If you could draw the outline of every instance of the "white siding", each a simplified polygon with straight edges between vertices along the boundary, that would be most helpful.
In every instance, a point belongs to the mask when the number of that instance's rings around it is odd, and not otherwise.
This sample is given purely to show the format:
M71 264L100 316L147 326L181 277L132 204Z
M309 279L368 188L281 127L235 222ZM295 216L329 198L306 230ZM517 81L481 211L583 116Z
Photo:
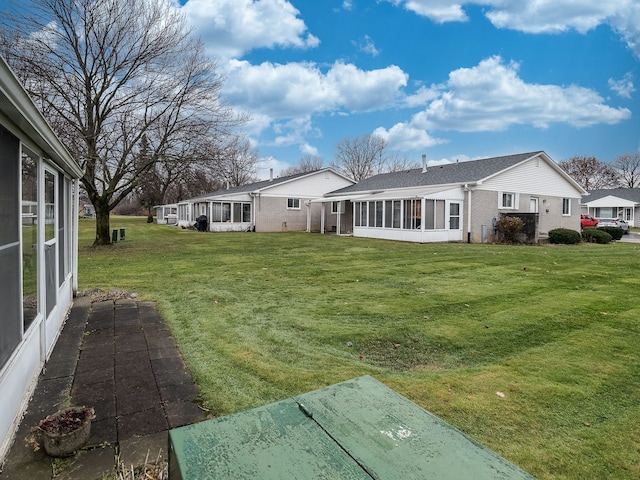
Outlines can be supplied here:
M266 187L261 190L261 195L266 196L293 198L318 198L327 193L352 185L352 182L330 171L321 171L314 174L270 187Z
M536 157L519 165L488 180L476 188L478 189L522 193L538 196L551 196L569 198L581 198L581 193L566 179L545 160L540 157Z

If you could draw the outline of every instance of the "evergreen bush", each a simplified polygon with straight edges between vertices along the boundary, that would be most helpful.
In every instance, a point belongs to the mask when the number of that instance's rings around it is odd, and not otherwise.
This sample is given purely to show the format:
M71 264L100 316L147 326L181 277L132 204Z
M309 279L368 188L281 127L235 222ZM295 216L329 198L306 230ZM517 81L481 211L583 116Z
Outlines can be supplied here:
M612 236L613 241L614 240L620 240L624 234L624 230L622 228L618 227L605 226L603 227L598 227L598 229L607 233Z
M554 230L549 231L549 239L550 243L557 244L577 244L581 242L582 238L579 231L568 229L563 228L553 229Z
M582 232L582 237L585 242L592 243L605 244L609 243L612 239L611 235L605 231L601 230L597 228L585 228Z

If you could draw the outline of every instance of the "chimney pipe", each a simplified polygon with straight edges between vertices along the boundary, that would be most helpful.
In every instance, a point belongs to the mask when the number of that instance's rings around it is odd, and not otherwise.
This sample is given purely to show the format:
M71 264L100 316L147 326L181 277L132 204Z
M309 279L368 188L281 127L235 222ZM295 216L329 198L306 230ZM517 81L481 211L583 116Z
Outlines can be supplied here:
M422 173L424 173L427 171L427 167L426 154L422 154Z
M273 179L273 168L270 168L270 179L268 180L272 181Z

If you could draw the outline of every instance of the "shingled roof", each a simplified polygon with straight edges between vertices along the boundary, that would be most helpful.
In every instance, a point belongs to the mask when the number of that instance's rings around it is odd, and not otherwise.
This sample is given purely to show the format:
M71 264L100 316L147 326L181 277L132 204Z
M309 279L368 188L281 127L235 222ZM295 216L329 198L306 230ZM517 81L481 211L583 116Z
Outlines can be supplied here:
M640 188L615 188L613 189L602 189L589 191L589 195L583 199L583 203L588 203L608 196L612 196L640 204Z
M281 177L274 178L269 180L264 180L257 182L233 187L222 189L195 197L188 200L190 202L204 200L213 197L231 195L241 193L257 192L267 188L293 180L302 177L320 172L329 169L323 169L312 172L307 172Z
M373 176L363 180L356 184L333 192L326 197L387 189L472 183L480 181L542 153L542 151L533 152L454 163L428 167L425 172L420 168L397 172L386 173Z

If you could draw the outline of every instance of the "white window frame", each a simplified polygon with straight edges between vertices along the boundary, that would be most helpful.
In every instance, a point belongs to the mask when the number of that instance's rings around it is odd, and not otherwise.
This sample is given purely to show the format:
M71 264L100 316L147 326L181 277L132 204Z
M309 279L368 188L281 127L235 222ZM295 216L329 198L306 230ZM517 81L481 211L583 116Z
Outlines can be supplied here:
M565 216L570 216L571 214L571 199L569 198L563 198L562 201L562 215ZM565 206L567 207L565 211Z
M300 198L288 198L287 201L287 209L290 210L300 210L301 206L301 202Z
M343 201L335 201L331 202L331 213L334 214L341 213L339 214L344 214L345 212L345 202Z
M512 210L517 210L518 206L519 197L517 193L513 192L499 192L498 197L499 209ZM505 205L504 199L507 195L511 196L511 205Z

